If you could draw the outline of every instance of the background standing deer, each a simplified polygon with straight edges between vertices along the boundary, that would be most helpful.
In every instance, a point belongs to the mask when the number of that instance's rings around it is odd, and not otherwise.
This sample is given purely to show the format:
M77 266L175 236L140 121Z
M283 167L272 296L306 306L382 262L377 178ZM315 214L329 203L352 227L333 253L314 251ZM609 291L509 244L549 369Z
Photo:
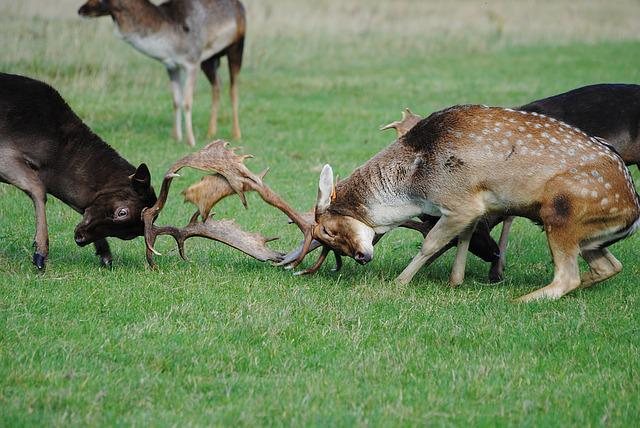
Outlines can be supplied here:
M90 17L111 16L123 39L141 52L163 63L167 70L171 82L174 110L174 136L178 141L182 141L182 112L184 116L188 145L195 146L192 119L192 107L198 67L203 71L212 86L212 106L208 132L209 138L217 133L217 119L220 90L220 83L217 73L221 57L227 56L230 76L230 91L233 113L233 138L241 138L239 122L237 78L241 68L246 26L245 10L239 0L171 0L156 6L148 0L89 0L77 11L81 16Z
M419 253L398 277L399 283L408 283L427 260L458 235L459 243L450 282L454 286L462 283L469 240L478 220L488 214L519 215L543 224L556 268L553 281L545 287L522 297L521 302L541 298L558 298L581 286L587 287L615 275L623 268L606 247L630 235L639 225L640 205L632 180L622 160L609 148L575 128L540 114L480 106L457 106L431 115L334 187L332 170L327 164L321 174L312 237L364 264L373 258L373 240L376 234L384 233L421 213L441 217L429 232ZM577 256L582 255L591 270L580 277Z

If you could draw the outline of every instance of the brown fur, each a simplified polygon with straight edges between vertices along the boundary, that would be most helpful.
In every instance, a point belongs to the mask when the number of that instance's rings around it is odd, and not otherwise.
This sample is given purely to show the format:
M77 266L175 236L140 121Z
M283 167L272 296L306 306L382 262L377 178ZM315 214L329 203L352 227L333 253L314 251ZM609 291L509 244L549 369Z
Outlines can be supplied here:
M83 246L93 242L103 264L110 265L112 259L106 237L113 236L128 240L143 234L143 226L140 216L143 208L153 205L156 201L148 168L143 164L136 168L120 156L88 128L54 89L41 82L21 76L0 73L0 181L15 185L32 198L36 213L36 226L34 262L38 268L43 269L48 255L49 247L45 207L47 193L53 195L83 215L82 221L76 226L75 239L77 244Z
M457 106L431 115L420 122L393 144L381 152L336 186L337 196L317 217L317 239L351 257L373 249L370 242L363 242L357 234L369 227L377 233L384 232L425 211L437 209L443 215L427 236L422 250L397 280L407 283L427 260L459 234L463 253L476 222L485 215L520 215L541 223L545 227L556 266L554 281L547 287L524 298L559 297L580 285L576 259L580 252L596 252L592 260L603 260L602 248L633 231L640 213L637 196L630 177L622 161L613 151L577 129L541 115L479 106ZM452 274L452 285L461 282L464 271L464 253L457 258Z

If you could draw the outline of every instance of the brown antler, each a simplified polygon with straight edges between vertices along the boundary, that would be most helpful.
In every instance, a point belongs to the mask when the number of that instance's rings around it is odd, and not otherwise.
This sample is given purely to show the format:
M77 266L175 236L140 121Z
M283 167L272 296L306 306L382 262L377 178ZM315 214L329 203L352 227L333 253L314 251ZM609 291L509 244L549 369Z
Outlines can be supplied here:
M152 248L158 235L171 235L176 241L181 257L187 261L184 251L184 240L196 236L205 237L231 246L260 261L277 261L282 258L282 254L267 248L266 243L278 238L266 238L259 234L245 231L238 226L233 220L225 220L215 221L210 217L203 221L198 220L199 213L195 212L187 226L180 228L169 226L154 226L149 238L150 240L147 253L147 259L150 265L154 267L152 253L159 254Z
M313 211L301 214L292 208L266 184L262 180L268 171L268 169L257 176L261 179L259 183L254 180L246 180L241 183L243 192L254 191L267 203L277 208L286 214L292 222L296 224L304 234L304 243L296 253L295 257L291 258L285 263L279 263L279 265L297 266L308 252L313 250L309 248L312 244L312 233L315 222ZM214 174L205 177L198 183L191 186L183 192L185 200L194 203L198 208L204 219L216 203L235 192L228 180L220 174Z
M197 206L201 217L204 220L208 218L211 210L219 201L235 193L228 180L222 174L216 173L202 177L200 182L193 184L182 192L185 202L190 202ZM242 191L247 192L253 190L245 181L242 185ZM266 169L258 176L262 180L270 169Z
M410 111L407 107L402 113L402 117L400 121L395 121L384 126L380 128L380 132L381 131L394 128L397 134L397 138L401 137L405 134L419 122L423 118L418 115L416 115Z
M247 207L244 191L256 191L264 201L285 213L302 231L308 244L304 253L308 252L308 247L312 240L313 224L292 208L278 195L261 180L266 172L258 176L251 172L244 164L244 160L253 156L249 155L236 155L237 148L228 148L228 143L218 140L183 158L171 166L164 178L158 200L154 206L143 211L142 215L145 226L145 239L147 247L147 261L154 267L153 254L158 254L153 247L157 236L164 234L172 235L178 244L180 254L184 257L183 242L191 236L201 236L216 240L231 246L259 260L282 261L282 255L266 247L266 243L272 240L265 238L258 234L245 232L232 221L214 221L207 214L216 202L229 195L235 193L241 197L242 204ZM201 200L202 205L197 203L199 209L185 228L165 227L157 227L153 223L166 202L171 181L178 176L177 172L184 167L190 167L206 171L215 171L220 175L215 178L216 186L210 201ZM202 222L197 221L198 214L207 215ZM298 264L304 256L294 262L294 266ZM208 206L212 199L214 204Z

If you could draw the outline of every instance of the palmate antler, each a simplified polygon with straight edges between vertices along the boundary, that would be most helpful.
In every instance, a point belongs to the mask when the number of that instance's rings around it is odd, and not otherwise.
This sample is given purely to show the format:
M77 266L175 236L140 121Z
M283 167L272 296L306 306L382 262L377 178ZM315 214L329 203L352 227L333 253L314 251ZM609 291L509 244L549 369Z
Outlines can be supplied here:
M265 244L274 239L264 238L260 234L243 231L232 220L215 221L208 217L201 221L197 219L202 210L195 213L186 227L178 228L168 226L162 227L155 226L153 223L164 206L172 179L179 176L177 172L185 166L210 172L216 171L227 182L218 187L218 191L224 193L217 200L234 193L240 197L244 206L247 206L244 191L256 191L264 201L285 213L303 232L305 239L311 240L313 225L306 221L303 216L294 210L262 181L261 177L250 171L244 164L244 160L253 156L249 155L239 155L235 153L238 148L228 148L228 143L218 140L209 144L202 149L183 158L174 164L165 175L157 202L154 206L144 210L142 216L145 226L145 239L147 247L147 261L154 267L153 254L159 254L152 248L158 235L168 234L175 238L179 248L180 254L184 257L183 245L185 240L193 236L207 237L224 243L262 261L278 262L282 260L282 254L267 248Z

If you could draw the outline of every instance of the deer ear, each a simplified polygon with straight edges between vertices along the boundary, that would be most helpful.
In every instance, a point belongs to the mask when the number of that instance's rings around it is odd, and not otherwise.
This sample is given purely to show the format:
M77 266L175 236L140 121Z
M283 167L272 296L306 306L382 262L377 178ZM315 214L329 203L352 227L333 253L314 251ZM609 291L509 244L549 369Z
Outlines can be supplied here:
M137 171L128 178L132 181L133 187L137 190L143 190L149 187L151 182L151 177L150 172L146 164L142 163L136 170Z
M335 191L333 177L333 172L331 166L327 164L323 168L320 176L316 206L316 215L324 213L334 198L335 200Z

